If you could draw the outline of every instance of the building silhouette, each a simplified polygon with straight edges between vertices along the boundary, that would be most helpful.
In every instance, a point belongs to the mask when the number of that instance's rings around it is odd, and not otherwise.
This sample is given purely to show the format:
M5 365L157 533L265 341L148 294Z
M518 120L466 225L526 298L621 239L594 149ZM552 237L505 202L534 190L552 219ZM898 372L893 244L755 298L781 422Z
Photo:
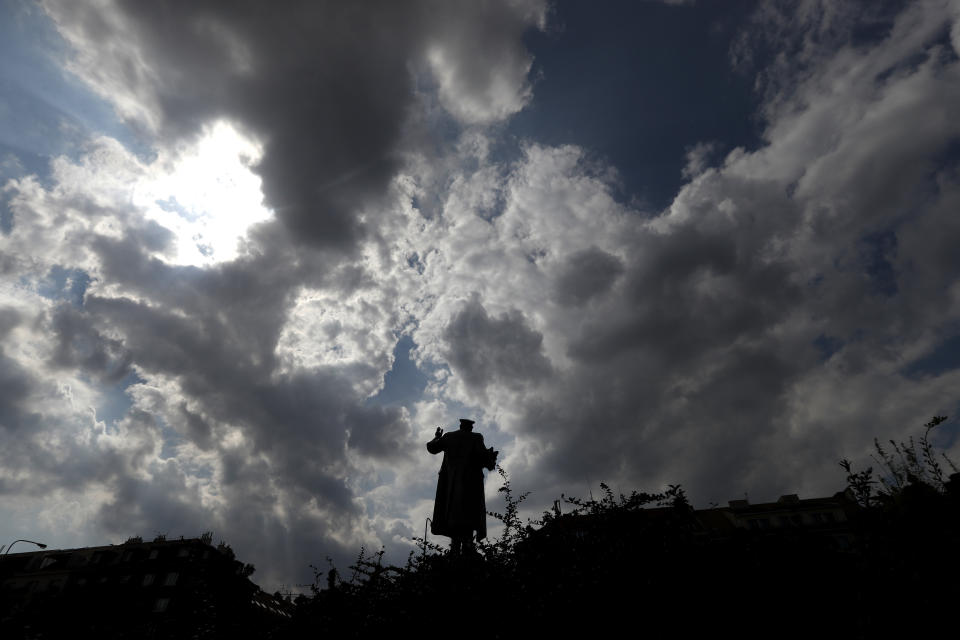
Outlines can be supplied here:
M210 533L198 538L168 540L162 535L147 543L135 537L122 544L82 548L13 553L0 558L0 625L6 637L58 636L83 630L104 638L123 637L243 637L276 628L292 615L291 603L264 592L248 578L254 568L237 560L228 544L213 545Z
M694 540L721 542L736 538L757 537L783 540L800 538L815 539L828 549L839 551L852 550L857 534L853 524L858 507L850 494L844 490L828 497L802 499L796 494L784 495L774 502L751 503L746 499L730 500L728 506L703 509L679 509L675 506L666 506L619 510L615 509L600 514L582 513L559 514L537 529L528 531L528 539L522 547L533 548L548 542L553 545L588 544L615 537L631 537L639 533L684 532Z
M747 499L732 500L724 507L694 511L704 531L720 536L739 531L751 531L775 536L800 535L815 536L823 539L829 549L848 550L852 548L855 534L851 524L857 506L851 495L845 491L827 497L802 499L796 494L782 495L777 501L751 504Z

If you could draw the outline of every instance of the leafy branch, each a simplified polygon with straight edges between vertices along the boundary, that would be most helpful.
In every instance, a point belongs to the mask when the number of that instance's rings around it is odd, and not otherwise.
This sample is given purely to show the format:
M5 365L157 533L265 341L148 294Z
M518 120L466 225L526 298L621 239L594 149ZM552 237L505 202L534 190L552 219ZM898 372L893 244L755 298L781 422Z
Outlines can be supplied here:
M858 505L865 507L888 500L898 495L908 486L914 484L928 485L942 494L947 489L944 470L937 458L934 448L930 441L931 431L947 420L947 416L934 416L926 423L923 435L918 440L911 436L904 441L889 440L889 450L878 439L874 439L875 454L870 456L880 468L882 474L878 480L874 478L872 466L862 471L854 472L850 461L845 458L838 463L847 473L847 485ZM959 470L944 451L940 454L955 473ZM881 486L874 496L874 489L876 485Z

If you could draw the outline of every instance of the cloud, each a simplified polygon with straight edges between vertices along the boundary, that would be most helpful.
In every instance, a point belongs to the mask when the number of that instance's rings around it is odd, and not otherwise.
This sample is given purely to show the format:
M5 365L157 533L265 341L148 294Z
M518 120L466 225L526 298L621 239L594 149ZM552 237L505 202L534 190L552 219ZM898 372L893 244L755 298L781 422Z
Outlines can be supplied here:
M530 97L526 76L532 62L519 38L527 28L543 26L545 6L539 1L480 3L437 2L340 4L286 3L282 9L244 2L219 13L207 5L173 0L143 4L111 2L91 6L51 0L43 4L74 51L68 67L116 105L119 113L166 145L195 136L210 120L227 119L262 144L263 154L254 170L262 177L266 203L299 238L330 248L348 249L363 235L372 215L398 170L409 138L405 128L411 111L417 107L417 74L433 73L443 104L454 117L466 122L492 122L518 111Z
M578 306L584 305L593 297L603 294L611 288L617 278L623 271L623 264L619 258L596 248L588 248L573 254L556 279L556 299L560 304Z
M491 318L475 296L452 318L443 333L443 338L449 347L445 355L455 374L463 378L468 387L481 391L492 382L505 385L535 382L549 376L551 367L541 351L542 336L528 327L521 313L514 309L496 318Z
M57 345L53 355L53 363L59 367L82 369L109 382L116 382L129 374L129 369L132 359L130 353L124 348L119 340L108 338L100 334L92 325L90 316L66 304L61 304L53 310L51 321L51 335L56 337Z

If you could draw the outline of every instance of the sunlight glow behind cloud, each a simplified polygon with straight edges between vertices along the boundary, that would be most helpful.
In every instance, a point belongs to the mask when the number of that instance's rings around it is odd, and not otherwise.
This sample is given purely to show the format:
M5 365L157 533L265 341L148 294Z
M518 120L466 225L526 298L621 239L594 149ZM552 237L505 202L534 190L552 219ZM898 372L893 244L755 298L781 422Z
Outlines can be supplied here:
M272 214L263 204L260 179L251 169L262 155L262 148L227 122L219 121L212 126L193 144L180 150L175 157L166 160L162 158L154 164L159 170L148 175L135 186L133 198L135 204L143 208L147 216L174 233L177 243L176 256L166 258L180 265L205 266L234 259L237 255L238 241L250 226L269 219Z

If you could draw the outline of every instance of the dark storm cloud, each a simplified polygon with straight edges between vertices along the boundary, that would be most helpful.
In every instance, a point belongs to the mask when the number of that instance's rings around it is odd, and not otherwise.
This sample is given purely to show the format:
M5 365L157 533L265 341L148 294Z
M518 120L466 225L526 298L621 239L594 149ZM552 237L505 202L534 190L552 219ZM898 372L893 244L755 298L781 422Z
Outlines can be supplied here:
M566 478L585 483L629 477L631 482L649 482L649 475L668 468L681 474L684 482L698 492L723 484L724 490L736 490L749 470L722 466L763 456L760 439L783 409L783 392L814 360L813 351L768 337L769 328L788 319L803 299L785 265L770 264L738 249L738 234L704 236L689 228L653 237L633 247L635 255L610 299L584 311L585 322L579 334L568 334L568 352L577 365L555 379L556 388L547 397L528 403L521 424L534 436L552 442L541 469L548 481Z
M22 322L22 314L12 307L2 306L4 307L0 307L0 341L4 338L15 328Z
M571 340L570 356L589 361L620 357L635 350L655 356L657 361L681 369L688 359L694 359L714 345L724 345L741 337L754 336L787 315L802 300L801 292L793 281L789 264L760 259L753 247L758 243L749 230L732 228L723 233L706 233L691 225L664 236L655 236L633 248L636 256L623 278L624 305L587 323L578 337Z
M490 383L496 382L508 385L540 381L551 374L551 365L542 352L543 336L529 327L522 314L517 309L492 318L477 298L472 298L450 321L443 334L447 347L446 357L455 372L460 375L468 386L480 392Z
M53 356L55 366L69 368L78 367L107 382L116 382L128 375L132 360L130 352L124 348L119 340L105 337L95 329L90 315L68 304L60 304L53 310L50 321L52 334L57 341Z
M387 460L409 456L410 452L405 450L406 438L410 428L398 407L365 407L356 406L349 408L343 422L349 426L348 446L363 455L383 460Z
M577 252L570 256L558 277L555 286L557 301L564 305L580 306L586 303L592 297L603 294L612 286L614 281L623 271L622 261L615 256L594 247Z
M539 3L365 2L290 2L267 4L252 1L232 2L227 11L220 2L165 0L145 3L121 1L98 7L70 2L46 2L46 6L68 38L81 49L80 71L104 94L116 88L127 94L118 100L121 113L154 127L163 141L192 136L213 119L228 118L260 139L264 153L255 169L262 177L266 202L299 238L321 245L348 248L364 231L358 210L377 203L400 165L405 123L417 100L415 73L424 73L427 55L439 46L456 80L457 99L496 102L503 67L519 69L511 79L522 89L529 60L518 36L539 21ZM126 96L141 104L122 104Z
M130 536L139 534L145 537L159 534L170 535L184 531L197 535L212 528L209 513L202 506L196 491L188 486L186 477L171 460L154 470L149 480L133 475L118 475L111 485L112 499L102 505L98 514L98 520L105 529L120 536ZM167 529L175 522L177 530Z
M185 402L181 402L178 407L180 414L178 422L183 425L186 431L186 435L190 441L197 445L200 449L205 451L211 449L213 442L213 434L211 424L203 416L191 411Z
M18 362L0 352L0 426L6 431L9 438L14 438L19 434L13 433L22 430L27 433L40 422L40 415L31 408L29 399L30 393L34 388L32 377ZM4 448L9 450L9 446Z
M550 446L535 474L542 486L585 487L601 481L622 483L626 486L657 488L660 482L681 482L700 504L707 499L728 499L738 496L745 488L760 491L774 491L766 482L776 481L784 490L798 478L775 478L768 437L781 437L776 427L784 422L784 394L805 370L803 358L797 362L782 354L783 346L767 340L750 347L729 346L711 340L709 319L695 328L702 351L674 358L669 349L679 338L657 351L654 346L608 356L602 360L580 364L571 375L562 377L549 397L526 404L521 421L527 435ZM675 328L677 336L688 335L689 326ZM763 472L762 481L752 476L759 469Z

